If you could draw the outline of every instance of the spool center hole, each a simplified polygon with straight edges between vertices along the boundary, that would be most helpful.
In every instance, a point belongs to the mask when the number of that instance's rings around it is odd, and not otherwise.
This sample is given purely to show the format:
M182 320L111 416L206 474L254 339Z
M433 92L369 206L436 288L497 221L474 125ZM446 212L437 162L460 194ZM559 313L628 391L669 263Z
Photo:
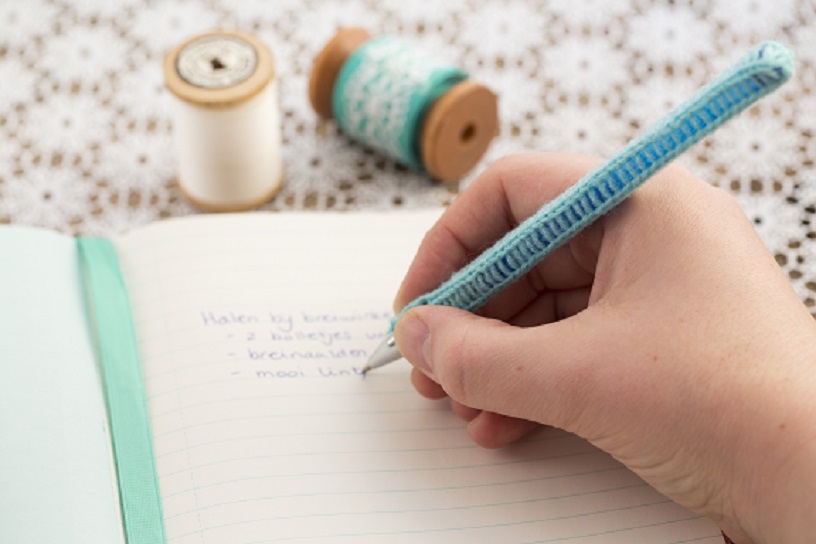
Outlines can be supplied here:
M211 66L213 70L220 70L226 68L226 65L217 57L213 57L210 61Z
M459 136L459 140L462 145L467 145L472 142L476 135L476 127L473 123L469 123L464 126L460 132Z

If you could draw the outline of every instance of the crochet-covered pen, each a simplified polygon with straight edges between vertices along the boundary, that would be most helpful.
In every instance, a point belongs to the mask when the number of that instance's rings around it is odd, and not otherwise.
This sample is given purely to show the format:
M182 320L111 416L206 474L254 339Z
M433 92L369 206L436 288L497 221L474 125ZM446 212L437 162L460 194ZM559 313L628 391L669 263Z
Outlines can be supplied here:
M793 53L778 43L766 42L751 49L747 55L632 142L613 158L587 174L571 187L548 203L436 289L413 300L392 320L386 338L370 357L363 373L401 358L392 332L399 317L410 308L421 305L448 305L471 311L480 307L498 292L523 275L553 251L622 201L656 172L705 136L789 79L793 72Z

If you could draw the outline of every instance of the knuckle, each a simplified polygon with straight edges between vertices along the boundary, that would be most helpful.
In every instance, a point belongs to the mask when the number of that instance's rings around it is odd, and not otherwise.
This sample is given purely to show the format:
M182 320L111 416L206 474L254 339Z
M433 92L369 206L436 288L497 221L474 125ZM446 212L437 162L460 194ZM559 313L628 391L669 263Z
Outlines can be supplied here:
M719 187L711 186L706 186L707 191L705 195L706 201L706 210L709 216L725 222L725 224L734 226L742 223L747 216L742 206L737 198L730 192Z
M721 188L712 186L711 189L714 202L725 211L732 213L736 213L743 214L743 209L736 197L732 193Z
M525 155L519 153L515 153L502 156L493 162L488 168L493 171L499 173L507 172L508 170L512 170Z
M519 169L523 167L536 159L537 154L527 153L513 153L501 157L492 162L485 171L483 176L480 176L479 180L486 183L492 183L498 180L506 181L517 176Z

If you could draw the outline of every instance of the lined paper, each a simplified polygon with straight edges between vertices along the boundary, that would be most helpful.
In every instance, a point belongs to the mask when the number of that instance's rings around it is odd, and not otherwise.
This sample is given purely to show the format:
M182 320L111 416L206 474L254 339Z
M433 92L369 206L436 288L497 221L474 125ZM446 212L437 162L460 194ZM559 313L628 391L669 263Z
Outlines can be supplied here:
M363 377L359 371L386 331L392 297L422 236L440 211L354 214L253 214L191 218L155 224L117 240L140 341L168 539L176 544L215 543L330 542L334 543L495 541L504 543L573 542L633 543L719 542L719 531L710 523L668 501L619 464L577 437L556 429L543 429L523 442L501 450L485 450L471 444L463 422L451 413L446 402L423 399L409 386L409 364L401 361Z

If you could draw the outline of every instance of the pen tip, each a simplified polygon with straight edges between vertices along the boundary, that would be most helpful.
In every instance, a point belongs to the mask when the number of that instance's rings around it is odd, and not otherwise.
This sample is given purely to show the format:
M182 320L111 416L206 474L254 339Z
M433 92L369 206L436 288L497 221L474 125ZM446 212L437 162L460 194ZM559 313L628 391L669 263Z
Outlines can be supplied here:
M363 370L364 373L375 369L397 360L402 356L396 346L394 337L391 335L383 340L383 341L371 355L368 360Z

